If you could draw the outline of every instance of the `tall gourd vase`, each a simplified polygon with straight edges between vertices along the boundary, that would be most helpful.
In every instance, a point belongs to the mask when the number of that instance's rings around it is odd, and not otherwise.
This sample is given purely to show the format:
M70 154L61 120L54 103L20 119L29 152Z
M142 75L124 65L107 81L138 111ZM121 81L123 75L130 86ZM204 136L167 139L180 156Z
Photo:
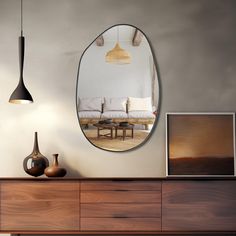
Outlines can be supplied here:
M49 166L49 162L47 158L40 153L39 149L38 140L38 136L37 132L35 132L34 141L34 145L32 153L24 159L23 164L24 169L26 173L32 176L36 177L44 174L44 170Z
M67 172L65 168L59 167L58 160L58 154L53 154L53 162L52 166L46 168L44 173L45 173L46 176L51 177L63 177L65 176Z

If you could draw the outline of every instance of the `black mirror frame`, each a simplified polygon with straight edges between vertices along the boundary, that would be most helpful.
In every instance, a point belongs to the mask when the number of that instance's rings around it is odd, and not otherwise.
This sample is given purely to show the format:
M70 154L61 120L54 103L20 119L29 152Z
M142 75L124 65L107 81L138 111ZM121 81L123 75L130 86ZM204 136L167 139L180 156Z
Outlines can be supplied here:
M85 49L82 54L80 58L77 72L76 89L76 95L75 99L76 105L76 112L79 125L82 132L85 138L95 147L101 150L103 150L109 152L120 153L129 152L135 150L139 148L149 141L150 138L156 129L159 119L160 115L158 115L156 118L152 128L150 132L143 142L132 148L125 150L117 150L119 151L105 149L97 146L87 138L82 128L81 127L79 120L78 100L78 93L79 77L79 73L82 59L85 53L90 47L97 39L100 36L112 28L118 26L129 26L139 30L145 37L150 47L151 52L153 57L153 61L155 65L159 89L159 97L157 106L158 108L159 114L161 113L161 109L162 93L161 79L160 75L160 71L155 53L154 52L154 48L146 34L144 32L134 25L125 23L125 24L120 23L111 26L98 35Z

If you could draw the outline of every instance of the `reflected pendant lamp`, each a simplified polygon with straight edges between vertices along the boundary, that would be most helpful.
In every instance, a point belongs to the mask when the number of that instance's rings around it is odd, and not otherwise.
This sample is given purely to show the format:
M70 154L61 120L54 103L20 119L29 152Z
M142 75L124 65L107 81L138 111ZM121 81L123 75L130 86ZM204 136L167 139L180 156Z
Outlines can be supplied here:
M25 104L32 103L33 101L33 99L30 93L25 86L23 79L23 74L24 58L25 40L24 36L23 35L23 30L22 17L23 19L22 12L22 0L21 1L21 35L19 38L19 59L20 75L19 82L16 88L10 97L9 102L15 104Z
M119 65L126 64L130 64L131 62L131 55L125 50L120 47L119 40L119 25L117 28L117 42L114 48L111 50L107 52L105 59L107 63L116 64L121 64Z

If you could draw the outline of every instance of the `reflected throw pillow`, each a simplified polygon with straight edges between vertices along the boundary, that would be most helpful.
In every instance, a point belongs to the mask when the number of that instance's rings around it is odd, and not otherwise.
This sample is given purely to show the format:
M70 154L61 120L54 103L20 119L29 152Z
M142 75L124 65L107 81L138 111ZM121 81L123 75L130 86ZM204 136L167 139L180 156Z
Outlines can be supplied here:
M95 97L93 98L80 98L79 101L79 111L97 111L102 112L102 108L103 98L99 97Z
M116 98L110 97L112 98L105 98L104 107L104 112L109 111L122 111L126 112L127 98L128 97L120 97Z
M152 113L152 104L151 97L139 98L133 97L129 97L128 100L128 111L151 111Z

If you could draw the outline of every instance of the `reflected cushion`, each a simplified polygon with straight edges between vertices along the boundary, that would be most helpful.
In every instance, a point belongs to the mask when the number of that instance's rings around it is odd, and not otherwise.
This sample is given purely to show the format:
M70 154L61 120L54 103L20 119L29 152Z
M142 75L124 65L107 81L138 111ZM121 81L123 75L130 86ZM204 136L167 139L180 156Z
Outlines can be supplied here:
M129 97L128 100L128 109L129 113L131 111L150 111L151 113L152 109L152 106L151 97L141 98Z
M143 119L147 118L145 119L151 118L155 118L155 115L150 111L132 111L128 113L128 117L131 118L138 118Z
M128 118L128 116L126 112L122 111L108 111L103 113L102 112L101 118Z
M113 98L105 98L104 105L104 109L105 113L107 111L122 111L126 112L127 98L128 97L119 97L115 98L111 97Z
M101 117L101 113L97 111L80 111L79 114L79 118L100 118Z
M96 97L92 98L80 98L79 101L79 111L100 111L101 113L102 109L103 98L99 97Z

